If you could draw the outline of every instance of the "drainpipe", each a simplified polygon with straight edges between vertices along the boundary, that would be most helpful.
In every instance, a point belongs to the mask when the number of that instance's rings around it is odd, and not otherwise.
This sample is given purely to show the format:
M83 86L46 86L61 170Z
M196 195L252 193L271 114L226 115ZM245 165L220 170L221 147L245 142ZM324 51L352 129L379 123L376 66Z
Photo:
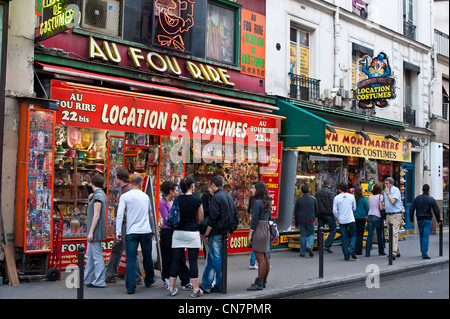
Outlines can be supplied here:
M340 86L339 82L339 64L340 48L339 44L340 38L340 8L338 5L336 8L334 19L334 82L333 86L334 88L338 88Z

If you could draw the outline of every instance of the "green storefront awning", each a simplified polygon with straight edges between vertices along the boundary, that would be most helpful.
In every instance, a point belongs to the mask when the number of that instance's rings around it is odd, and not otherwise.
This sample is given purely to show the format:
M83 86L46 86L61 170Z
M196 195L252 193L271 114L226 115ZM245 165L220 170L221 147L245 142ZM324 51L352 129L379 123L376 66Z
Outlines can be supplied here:
M297 106L285 101L278 99L277 104L278 110L274 112L277 115L285 116L287 119L282 121L282 130L281 137L283 141L283 147L319 146L326 145L326 124L334 124L314 114L304 110Z

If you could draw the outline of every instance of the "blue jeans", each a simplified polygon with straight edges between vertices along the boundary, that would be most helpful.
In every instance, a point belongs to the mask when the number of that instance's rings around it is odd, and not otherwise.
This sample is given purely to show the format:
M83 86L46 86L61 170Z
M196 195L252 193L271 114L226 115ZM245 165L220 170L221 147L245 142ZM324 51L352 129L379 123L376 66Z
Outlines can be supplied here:
M344 256L344 260L349 260L350 256L350 252L355 252L356 236L356 227L355 222L352 222L348 224L340 224L341 238L342 245L342 249ZM348 240L350 243L350 248L348 245Z
M154 278L154 271L152 257L152 236L149 232L148 234L126 234L126 255L127 259L126 270L126 278L125 283L127 291L130 292L134 291L136 288L136 273L135 266L138 246L140 242L141 247L141 251L143 256L143 266L145 274L144 282L146 286L150 286L153 282Z
M336 235L336 228L337 230L336 222L334 216L319 216L318 219L318 228L322 227L326 224L328 225L329 229L329 233L327 238L324 244L324 248L326 249L330 249L333 243L334 239Z
M300 236L300 254L301 256L305 255L306 251L306 248L310 248L312 251L315 235L315 227L314 223L310 223L312 224L299 224Z
M212 284L214 280L214 276L216 277L215 284L219 290L222 290L222 235L215 235L209 237L209 253L207 257L207 261L202 278L202 287L207 290L209 290L212 288Z
M380 255L384 255L385 254L385 250L384 227L384 221L383 219L373 215L368 215L368 217L366 227L368 233L367 237L366 246L366 256L370 256L371 248L372 250L372 245L374 229L376 229L378 245L378 251Z
M419 230L420 236L420 248L422 256L422 257L426 257L428 256L429 238L431 230L432 222L432 220L418 220L417 222Z

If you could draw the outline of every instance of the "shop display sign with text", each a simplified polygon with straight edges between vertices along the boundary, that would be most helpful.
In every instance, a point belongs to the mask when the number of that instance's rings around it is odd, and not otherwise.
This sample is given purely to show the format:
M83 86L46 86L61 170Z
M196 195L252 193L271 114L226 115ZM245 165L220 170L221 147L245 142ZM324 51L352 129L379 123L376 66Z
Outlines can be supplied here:
M360 157L391 161L411 162L411 145L402 138L399 142L389 139L387 139L383 136L369 134L371 140L366 140L354 131L349 131L336 129L336 133L326 133L326 145L322 146L300 147L299 150L307 152L321 153L338 155Z
M254 113L223 107L215 107L208 104L198 104L193 102L129 92L97 88L58 81L52 81L51 95L53 99L59 100L57 116L57 124L111 130L118 130L156 135L182 137L191 139L230 143L235 143L277 147L279 117L267 115L262 116Z
M360 81L357 85L356 99L357 99L359 108L373 108L378 107L383 108L389 105L387 100L396 98L395 89L395 79L391 75L391 68L387 56L384 52L380 52L377 57L371 58L367 55L362 58L359 62L362 68L361 71L368 77L364 80Z

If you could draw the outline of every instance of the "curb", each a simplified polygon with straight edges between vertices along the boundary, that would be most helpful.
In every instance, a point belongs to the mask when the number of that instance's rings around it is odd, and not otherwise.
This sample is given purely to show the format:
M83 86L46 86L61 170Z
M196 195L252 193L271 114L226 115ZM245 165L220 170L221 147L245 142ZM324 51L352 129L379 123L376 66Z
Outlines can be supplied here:
M293 295L300 294L322 289L330 288L338 286L345 285L357 282L365 281L369 274L367 273L360 273L332 279L315 279L311 282L292 285L282 288L276 288L266 289L262 291L254 292L250 292L243 294L235 294L226 296L220 299L274 299L288 297ZM395 266L395 265L380 269L380 277L385 277L439 266L449 264L449 257L438 257L437 259L430 261L425 261L427 262L420 261L413 263L408 266L401 265Z

